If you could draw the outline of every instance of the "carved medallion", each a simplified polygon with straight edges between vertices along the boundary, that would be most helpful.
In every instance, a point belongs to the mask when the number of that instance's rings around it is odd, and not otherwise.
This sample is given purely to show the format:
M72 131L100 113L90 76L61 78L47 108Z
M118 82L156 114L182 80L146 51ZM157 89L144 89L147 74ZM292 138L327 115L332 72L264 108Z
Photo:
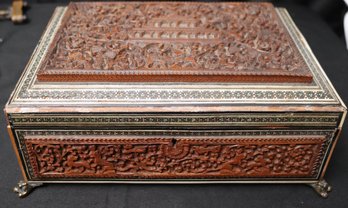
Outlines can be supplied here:
M70 4L63 21L37 76L40 81L105 81L128 82L312 82L312 77L311 73L284 26L282 24L273 6L267 3L188 3L169 2L157 3L123 3L74 3Z

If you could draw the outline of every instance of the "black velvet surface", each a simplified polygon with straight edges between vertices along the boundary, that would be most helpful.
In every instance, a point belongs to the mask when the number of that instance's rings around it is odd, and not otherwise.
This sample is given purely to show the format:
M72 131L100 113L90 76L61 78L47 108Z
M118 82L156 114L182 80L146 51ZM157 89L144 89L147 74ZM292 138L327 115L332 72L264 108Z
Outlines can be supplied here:
M343 24L342 23L344 15L348 9L346 5L343 0L231 0L234 1L245 1L252 2L265 1L274 3L281 2L290 3L288 2L299 4L319 14L321 18L327 22L330 26L341 39L344 40ZM72 0L25 0L30 4L35 3L67 3ZM0 0L0 8L2 5L10 5L13 0ZM230 1L228 0L185 0L188 1ZM97 1L95 0L73 0L74 2L81 1ZM105 1L111 1L109 0L102 0ZM182 0L175 0L178 1L184 1ZM119 0L117 1L123 1Z
M218 184L208 185L136 185L114 184L49 184L37 189L26 198L20 199L12 191L13 186L22 178L19 167L6 130L5 119L1 114L0 125L0 208L33 207L39 208L62 207L92 207L96 208L125 207L197 207L201 208L208 207L274 207L278 208L297 207L348 207L348 165L347 161L348 155L348 125L345 126L328 168L326 176L327 181L333 186L333 190L327 199L322 199L309 187L305 185L261 185L251 184L239 185L235 184L225 185ZM0 22L0 37L4 39L0 45L0 106L4 106L41 35L56 5L52 4L37 5L33 4L28 13L31 20L29 24L15 26L10 22ZM288 4L285 6L309 43L319 61L344 101L348 101L348 54L343 43L317 15L301 7Z

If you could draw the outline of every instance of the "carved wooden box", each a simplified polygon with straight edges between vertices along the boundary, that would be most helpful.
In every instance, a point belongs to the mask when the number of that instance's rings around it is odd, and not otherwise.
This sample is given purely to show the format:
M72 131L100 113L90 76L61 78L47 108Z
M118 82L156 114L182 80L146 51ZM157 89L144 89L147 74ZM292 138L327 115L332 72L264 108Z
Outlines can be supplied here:
M330 189L323 177L346 115L345 107L299 31L285 10L266 3L127 3L72 3L67 7L57 8L5 108L9 133L18 157L24 179L15 190L22 196L28 193L32 187L45 183L97 182L116 183L140 182L155 183L240 183L244 182L267 183L306 183L311 185L324 197Z

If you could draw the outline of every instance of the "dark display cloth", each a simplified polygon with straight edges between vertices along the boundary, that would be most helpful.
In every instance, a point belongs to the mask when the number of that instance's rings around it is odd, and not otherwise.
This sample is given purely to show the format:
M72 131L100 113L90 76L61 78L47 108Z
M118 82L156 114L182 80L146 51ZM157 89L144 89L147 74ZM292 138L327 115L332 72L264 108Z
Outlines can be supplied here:
M0 208L7 207L37 207L51 208L58 207L92 207L96 208L109 207L191 207L197 207L201 208L208 207L293 207L348 207L348 161L348 125L344 125L344 130L334 152L325 177L333 187L328 199L321 199L309 186L301 185L270 185L248 184L240 185L236 184L186 185L137 185L115 184L49 184L38 188L25 199L19 199L12 189L22 177L11 143L6 130L5 118L1 115L0 132ZM0 106L4 106L41 35L54 9L57 4L32 4L28 14L30 22L24 25L14 25L10 22L0 22L0 37L4 39L0 46ZM287 8L294 21L304 35L316 56L332 82L344 101L348 102L348 54L343 43L317 15L310 11L298 6L288 4L283 6Z

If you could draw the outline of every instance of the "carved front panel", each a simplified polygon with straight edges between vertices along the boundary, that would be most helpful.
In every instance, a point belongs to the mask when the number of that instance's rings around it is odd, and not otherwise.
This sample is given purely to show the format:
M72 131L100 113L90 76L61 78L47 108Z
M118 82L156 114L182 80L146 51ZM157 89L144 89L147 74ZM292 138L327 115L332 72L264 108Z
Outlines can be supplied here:
M253 178L315 178L318 172L328 144L325 136L290 136L286 137L220 138L170 138L112 138L108 137L96 138L81 136L50 138L42 136L27 137L24 142L29 156L30 164L33 169L33 179L74 178L103 178L126 179L202 179Z
M154 81L159 82L176 81L185 82L230 82L234 81L243 82L312 82L312 76L307 66L271 4L261 3L168 3L125 3L76 3L70 4L61 27L54 40L38 75L38 79L42 81L124 81L135 82L139 81L150 82Z

